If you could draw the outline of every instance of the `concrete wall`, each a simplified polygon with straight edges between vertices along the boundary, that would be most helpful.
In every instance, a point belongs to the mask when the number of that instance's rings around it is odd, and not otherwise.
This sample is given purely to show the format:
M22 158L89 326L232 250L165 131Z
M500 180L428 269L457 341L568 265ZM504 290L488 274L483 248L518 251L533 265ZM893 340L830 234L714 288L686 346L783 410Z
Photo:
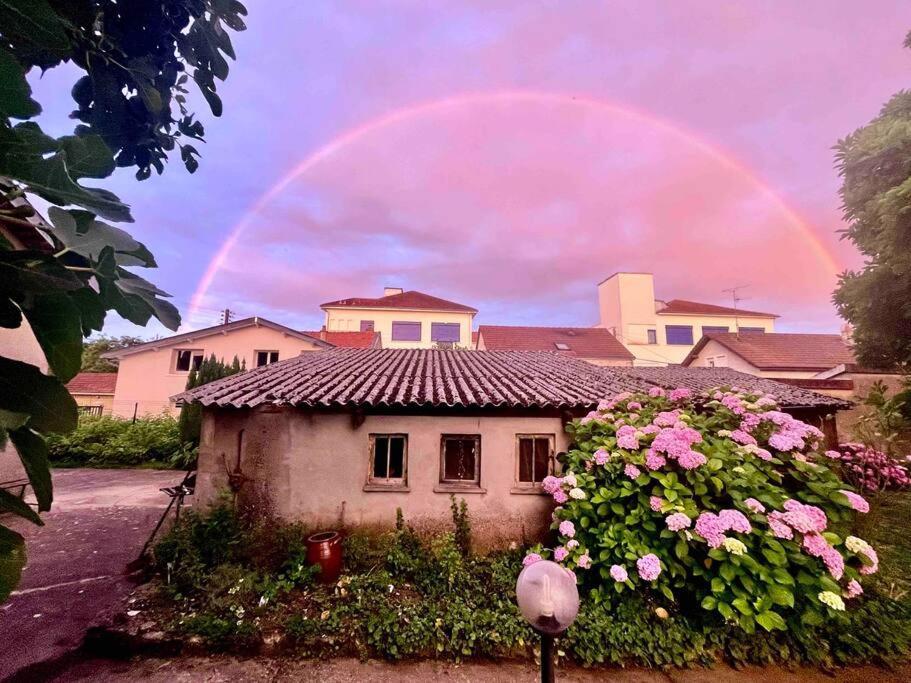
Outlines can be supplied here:
M253 326L233 330L227 333L202 336L193 341L185 340L176 344L169 344L165 338L160 347L148 349L120 358L113 405L113 414L122 417L132 417L135 409L138 415L159 414L163 412L176 415L178 411L169 397L185 390L188 373L175 371L175 352L180 349L201 350L207 358L213 353L220 360L230 363L235 355L251 369L256 366L255 351L279 351L279 361L298 356L303 352L320 350L318 345L265 326Z
M456 323L460 325L460 339L457 346L464 348L472 348L471 335L473 312L438 312L423 310L383 309L362 309L351 307L326 308L325 327L331 331L359 331L361 321L374 321L374 331L380 333L383 348L433 348L434 344L431 339L431 326L432 322L445 323ZM396 341L392 339L392 324L395 321L421 322L421 341Z
M228 485L227 470L234 470L239 458L241 471L248 478L237 499L245 508L318 527L392 526L397 508L402 507L406 520L421 530L450 524L449 490L440 485L440 439L442 434L481 434L480 490L455 493L467 501L476 538L483 546L515 539L536 539L548 527L553 503L549 495L516 492L517 434L554 434L556 453L567 449L569 440L558 417L494 417L370 415L355 429L348 414L317 414L297 409L249 411L205 410L200 446L197 505L211 504ZM407 490L366 491L369 461L369 437L371 433L407 433Z

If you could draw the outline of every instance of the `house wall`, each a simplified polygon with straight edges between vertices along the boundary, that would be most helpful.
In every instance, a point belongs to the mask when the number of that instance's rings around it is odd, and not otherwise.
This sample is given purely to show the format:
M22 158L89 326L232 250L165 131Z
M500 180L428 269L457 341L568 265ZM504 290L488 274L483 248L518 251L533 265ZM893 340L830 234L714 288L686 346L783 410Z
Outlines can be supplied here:
M383 348L433 348L434 344L431 340L431 326L432 322L445 323L459 323L460 329L459 348L471 348L471 335L473 312L439 312L424 310L384 309L344 307L325 308L326 317L325 326L329 331L359 331L361 321L374 321L374 331L380 332ZM393 321L421 322L421 338L420 342L404 341L396 341L392 339L392 325Z
M27 321L23 319L19 328L0 328L0 355L16 360L36 365L42 372L47 372L48 368L45 357ZM12 443L7 443L0 451L0 483L28 478L17 453Z
M101 415L111 415L113 411L114 395L110 394L72 394L78 406L84 407L93 406L101 406Z
M225 333L202 336L195 341L185 340L175 344L169 344L167 339L162 340L162 347L148 349L120 358L112 409L115 416L132 417L135 409L137 415L159 414L163 412L176 415L178 411L170 397L184 391L189 372L179 372L174 369L175 351L179 349L201 350L207 358L212 352L220 360L231 362L236 354L249 370L255 367L255 352L262 350L279 351L279 361L298 356L303 352L320 350L318 345L265 326L252 326L229 331Z
M737 371L756 376L774 378L805 379L815 378L820 370L815 369L805 370L762 370L748 362L743 358L715 340L709 340L689 365L691 367L711 367L714 360L714 366L730 368Z
M450 523L450 492L439 487L441 434L481 434L481 492L455 494L468 502L475 538L483 545L511 540L536 539L549 526L553 500L544 494L514 493L517 460L516 435L528 433L554 434L556 453L568 449L568 438L558 417L368 415L360 426L354 429L350 414L317 414L297 409L275 409L260 411L204 410L198 468L197 505L210 505L228 485L227 471L235 468L239 454L241 471L249 479L242 487L238 500L247 508L284 519L302 521L314 527L391 526L400 507L409 523L418 528L429 529ZM369 462L369 437L371 433L403 433L408 435L407 474L408 491L365 491Z
M629 367L633 365L633 361L626 359L616 359L594 358L581 358L579 359L595 365L605 367L612 366Z
M609 329L636 357L635 366L680 364L702 336L702 326L726 327L733 332L739 327L761 327L767 332L774 332L774 317L760 317L705 315L674 315L655 313L662 306L655 301L653 275L646 273L616 273L598 286L600 319L598 326ZM693 327L693 344L684 345L668 344L666 330L667 325L683 325ZM656 344L648 344L648 332L655 329Z

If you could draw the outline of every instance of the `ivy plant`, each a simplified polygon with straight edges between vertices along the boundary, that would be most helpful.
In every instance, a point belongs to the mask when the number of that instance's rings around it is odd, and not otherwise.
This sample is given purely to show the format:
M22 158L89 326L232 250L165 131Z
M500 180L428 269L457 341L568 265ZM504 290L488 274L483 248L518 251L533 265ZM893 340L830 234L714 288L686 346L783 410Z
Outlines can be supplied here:
M177 330L181 318L166 293L131 269L157 267L149 250L116 224L133 222L127 203L97 184L120 167L134 167L139 180L161 172L170 154L178 150L184 167L191 173L199 167L195 143L204 140L204 127L188 106L191 81L216 117L223 111L216 84L228 76L228 60L235 58L229 32L244 30L245 7L236 0L162 0L158 2L116 2L112 0L0 0L0 326L13 330L27 324L44 353L48 373L37 366L0 355L0 446L10 442L21 460L37 499L37 511L9 492L0 490L0 513L11 512L40 525L40 512L49 510L53 498L45 435L67 431L76 425L78 409L63 385L80 370L83 338L102 330L108 311L142 326L154 317L171 330ZM34 98L28 77L66 62L82 71L71 92L75 105L71 117L78 122L71 134L56 138L44 132L34 119L42 110ZM17 582L25 556L22 536L0 525L0 600L4 600ZM46 220L36 214L29 199L36 196L50 205Z

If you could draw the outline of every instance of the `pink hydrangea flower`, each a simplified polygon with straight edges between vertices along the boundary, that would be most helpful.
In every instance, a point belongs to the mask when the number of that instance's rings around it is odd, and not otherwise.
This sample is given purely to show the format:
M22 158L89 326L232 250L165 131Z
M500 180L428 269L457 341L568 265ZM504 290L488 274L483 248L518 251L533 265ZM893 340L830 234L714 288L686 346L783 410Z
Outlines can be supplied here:
M695 528L695 532L704 538L710 547L717 548L721 546L725 539L725 526L717 514L709 512L702 512L696 520Z
M661 571L660 560L656 555L650 553L637 560L637 570L641 578L646 581L652 581L658 578Z
M553 493L553 498L556 503L561 504L566 503L569 499L567 493L561 489L559 489Z
M561 546L554 549L554 558L556 562L561 562L568 556L569 552L565 547Z
M675 410L673 411L661 411L653 420L654 424L661 427L672 427L677 421L680 414L680 410Z
M802 544L807 553L814 557L823 557L830 547L830 546L824 537L820 533L812 532L804 535Z
M726 509L718 512L718 517L725 531L732 530L738 533L750 533L752 529L750 522L742 512L734 509Z
M753 512L759 514L764 513L766 510L765 506L759 501L754 498L747 498L744 502L747 507Z
M875 574L878 570L878 555L872 547L867 546L859 553L871 563L869 564L864 564L859 570L862 575L870 575Z
M639 448L639 441L637 436L635 427L628 425L624 425L617 430L617 447L629 450L635 450Z
M565 545L567 549L572 550L579 546L579 541L575 539L570 539Z
M577 562L577 566L584 569L588 569L591 565L591 559L589 555L585 553L578 558Z
M757 443L756 439L750 434L740 429L738 429L733 431L731 435L731 439L743 445L756 445Z
M600 466L605 464L609 461L610 457L610 453L603 449L598 449L595 453L593 458L596 465Z
M767 518L771 532L776 538L789 540L793 539L793 531L783 519L783 513L774 510Z
M615 564L611 566L609 572L611 577L617 582L624 582L628 580L628 573L626 569L622 566Z
M795 530L805 534L813 531L820 532L824 531L827 525L827 518L823 510L815 506L803 504L793 499L788 499L783 505L786 511L782 517L783 521Z
M828 546L822 556L823 561L832 577L836 580L840 580L844 572L844 560L840 552L832 546Z
M665 457L659 454L652 449L650 449L646 455L645 464L648 469L653 470L658 470L665 466L666 462Z
M663 397L666 394L663 388L655 386L649 389L648 395L653 398Z
M857 511L863 513L869 512L869 504L863 497L856 493L845 490L839 491L847 497L852 508Z
M524 567L530 566L531 565L542 560L543 559L540 554L536 553L528 553L524 558L522 563Z
M827 458L836 460L841 458L841 454L837 451L833 450L826 450L824 454Z
M676 532L690 527L691 523L691 519L685 514L680 512L669 515L666 519L666 524L669 530Z
M677 401L684 400L690 398L692 394L691 390L685 387L678 387L670 392L669 397L670 401Z
M575 527L573 522L569 520L565 520L560 523L559 528L559 533L564 536L571 538L575 535Z
M863 589L860 583L856 580L851 580L847 585L846 589L844 594L846 598L850 599L858 597L864 593Z
M707 461L706 457L702 454L692 450L688 450L677 458L678 464L684 469L689 470L697 468L705 464Z
M651 496L649 499L649 504L651 509L655 512L660 512L661 509L664 503L663 499L657 496Z
M637 411L642 409L642 404L636 401L632 401L627 404L627 409L630 411Z
M635 479L641 475L641 472L638 467L631 463L627 463L624 469L626 476L632 479Z
M559 490L562 484L562 479L554 476L546 476L542 481L542 488L545 493L552 494L558 490Z

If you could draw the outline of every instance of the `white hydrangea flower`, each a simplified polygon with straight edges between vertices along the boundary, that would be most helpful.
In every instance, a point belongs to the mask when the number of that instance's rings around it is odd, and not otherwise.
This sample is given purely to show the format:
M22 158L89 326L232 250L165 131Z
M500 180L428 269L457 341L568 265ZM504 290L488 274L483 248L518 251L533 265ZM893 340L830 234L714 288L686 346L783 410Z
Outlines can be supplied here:
M869 544L861 538L854 536L848 536L845 540L845 545L847 549L856 554L864 553L870 548Z
M730 430L722 429L717 432L717 435L721 437L728 437L732 436L732 432Z
M729 537L724 540L723 545L726 550L733 555L743 555L746 551L746 545L738 539Z
M574 474L570 470L563 478L563 483L568 486L573 487L577 486L577 480Z
M569 491L569 497L578 500L582 500L586 498L585 492L580 488L574 488Z
M845 611L845 604L842 597L831 591L823 591L818 594L818 600L831 608L838 611Z

